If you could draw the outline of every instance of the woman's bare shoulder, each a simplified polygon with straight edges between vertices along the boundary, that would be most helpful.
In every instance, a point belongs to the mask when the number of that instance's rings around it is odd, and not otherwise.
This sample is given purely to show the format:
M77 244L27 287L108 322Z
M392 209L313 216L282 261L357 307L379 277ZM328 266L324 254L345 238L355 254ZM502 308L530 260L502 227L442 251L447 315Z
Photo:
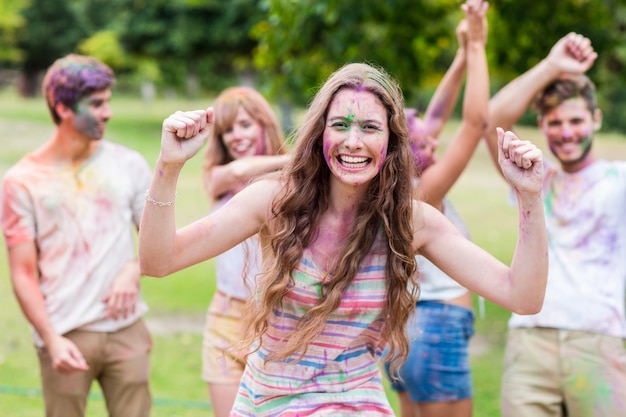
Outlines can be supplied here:
M437 209L431 205L423 201L417 200L413 200L413 228L414 236L413 245L416 252L430 240L447 222L444 215Z

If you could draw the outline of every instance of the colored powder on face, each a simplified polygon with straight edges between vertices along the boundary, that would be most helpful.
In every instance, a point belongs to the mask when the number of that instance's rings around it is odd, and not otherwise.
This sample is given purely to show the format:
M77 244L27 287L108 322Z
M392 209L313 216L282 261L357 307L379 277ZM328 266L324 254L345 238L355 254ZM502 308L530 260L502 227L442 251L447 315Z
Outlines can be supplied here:
M347 122L352 123L355 118L355 114L349 114L346 118L346 120Z
M591 146L592 139L590 135L587 135L581 139L580 147L581 151L584 151Z
M327 164L330 168L331 157L330 156L330 152L331 150L329 140L325 137L323 141L323 154ZM328 134L324 133L324 137Z
M379 162L377 168L378 172L381 172L384 162L386 158L387 152L387 145L386 145L382 147L380 155Z
M266 155L267 153L265 138L264 128L262 126L259 130L259 136L257 140L257 146L255 152L255 156L262 155Z
M76 130L82 134L90 138L100 138L97 119L92 115L89 109L89 96L79 101L77 106L75 119L73 125Z

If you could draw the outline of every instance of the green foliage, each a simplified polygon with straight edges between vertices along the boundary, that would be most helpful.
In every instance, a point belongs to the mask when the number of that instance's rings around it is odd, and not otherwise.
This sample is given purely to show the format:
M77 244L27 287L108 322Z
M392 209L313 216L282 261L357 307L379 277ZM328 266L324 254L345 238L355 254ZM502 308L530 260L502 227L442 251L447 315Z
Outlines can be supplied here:
M26 96L38 92L38 76L58 57L78 50L101 57L115 68L120 78L137 88L142 82L150 81L162 90L192 95L217 91L232 84L253 83L278 103L306 104L317 88L335 69L348 62L363 61L382 66L401 82L408 105L424 108L426 100L451 62L457 46L454 28L463 16L459 0L394 0L380 1L340 0L0 0L0 68L19 68L22 72ZM571 31L582 33L591 39L600 56L589 74L597 83L607 129L626 129L626 121L622 115L626 107L623 75L626 63L626 3L615 0L562 0L550 2L523 2L515 0L491 0L490 5L488 55L493 91L541 60L558 38Z
M253 28L253 34L258 41L254 56L256 67L261 71L268 92L279 100L289 99L300 104L306 103L313 95L314 89L335 69L347 62L364 61L381 65L397 78L403 86L407 102L423 104L423 90L432 89L450 63L456 46L454 27L462 16L458 1L436 1L432 0L375 2L324 0L313 2L302 0L267 0L262 3L266 10L266 18ZM590 76L597 81L601 102L610 103L604 110L607 116L605 125L610 129L626 128L626 120L621 117L623 107L623 73L626 62L626 4L612 0L564 0L556 2L522 2L514 0L492 0L490 4L488 53L492 86L499 87L543 59L557 39L571 31L579 32L589 37L600 57L590 72Z
M506 82L525 71L545 57L552 46L558 39L570 32L577 32L589 37L599 57L589 72L589 76L597 83L599 100L606 115L605 126L610 129L626 129L626 120L621 117L626 106L625 87L623 74L626 64L626 4L613 0L562 0L554 2L535 2L531 4L513 0L496 0L491 2L491 11L489 40L490 62L491 72L497 74L497 83Z
M0 0L0 11L6 10L0 21L0 47L7 43L7 48L0 48L0 63L4 60L21 65L23 73L28 74L30 84L34 83L38 74L45 70L55 59L68 53L78 51L95 55L111 65L121 74L135 74L139 80L150 80L172 89L183 89L196 78L200 87L216 90L237 82L235 77L238 72L249 71L252 65L250 54L255 42L249 36L249 29L261 19L261 12L255 0L210 1L180 0L36 0L4 3L8 0ZM33 95L36 89L32 84L24 94ZM196 89L192 82L188 88Z
M189 76L197 77L201 86L210 90L217 90L236 82L233 75L251 66L250 52L254 45L248 34L250 28L261 18L260 11L253 0L234 0L229 2L180 0L176 1L155 0L148 2L136 1L132 7L132 25L128 25L119 33L127 52L135 56L158 58L164 84L180 88L184 88Z
M99 59L114 69L122 68L127 58L119 41L115 33L109 30L96 32L95 34L81 42L78 47L78 51L83 54L93 56Z
M393 74L404 87L407 99L411 99L422 81L438 69L445 70L441 63L449 64L455 51L454 28L460 17L457 1L446 0L434 1L421 1L397 0L382 2L369 2L365 5L358 0L328 1L268 0L262 4L267 10L265 19L255 26L252 32L258 43L254 56L256 66L262 73L270 91L280 99L288 98L300 104L306 103L313 95L312 87L320 84L338 67L349 62L367 62L381 66Z
M24 58L23 66L26 71L35 71L44 69L56 59L75 50L78 44L86 35L80 20L66 1L48 0L31 0L30 5L21 11L21 15L28 24L24 25L19 32L18 39L18 46L24 53Z
M26 6L28 0L0 0L0 63L4 62L6 63L15 64L23 59L23 54L17 47L17 31L24 26L25 22L24 18L19 14L19 10Z
M616 45L618 38L610 32L616 22L613 18L617 4L611 0L563 0L556 2L534 2L530 8L528 3L511 0L498 0L491 2L491 13L488 48L492 51L493 63L497 68L505 68L517 75L526 70L543 58L558 39L570 32L577 32L589 37L597 51L606 51ZM598 69L592 68L591 75Z

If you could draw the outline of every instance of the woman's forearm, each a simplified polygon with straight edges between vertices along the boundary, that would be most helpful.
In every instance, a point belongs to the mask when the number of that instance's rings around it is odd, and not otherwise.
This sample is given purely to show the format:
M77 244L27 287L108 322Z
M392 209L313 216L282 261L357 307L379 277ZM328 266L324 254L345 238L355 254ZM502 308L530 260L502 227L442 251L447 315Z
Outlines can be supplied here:
M139 232L138 246L140 263L142 274L161 277L170 273L170 261L175 251L176 239L175 203L176 197L176 186L182 165L171 165L165 164L158 160L155 169L153 180L147 194Z

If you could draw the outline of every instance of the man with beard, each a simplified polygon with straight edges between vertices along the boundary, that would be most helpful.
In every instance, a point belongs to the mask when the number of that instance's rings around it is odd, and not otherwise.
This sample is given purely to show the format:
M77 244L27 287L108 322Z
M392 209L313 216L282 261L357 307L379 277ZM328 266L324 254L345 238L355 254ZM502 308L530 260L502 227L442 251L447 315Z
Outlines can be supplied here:
M626 264L626 162L601 160L593 150L594 133L601 128L602 114L597 105L594 83L584 75L597 57L588 38L571 32L558 41L545 59L504 87L490 101L490 116L487 140L492 156L497 146L496 126L508 130L520 118L532 101L538 114L538 125L557 164L545 160L543 193L549 249L549 273L544 305L538 314L524 316L513 314L510 320L504 363L501 403L503 417L589 417L626 415L626 356L623 340L626 336L626 319L624 313Z
M6 242L12 286L24 314L31 325L40 365L43 393L47 417L84 417L89 388L95 379L100 384L110 417L149 416L151 404L149 385L149 353L152 344L150 335L141 317L148 310L139 293L141 275L134 244L133 227L138 228L151 175L149 166L140 154L125 147L103 140L105 127L112 114L109 104L114 77L111 69L94 58L77 55L69 55L56 61L45 74L42 90L55 125L53 135L37 149L25 156L7 172L3 182L1 222Z

